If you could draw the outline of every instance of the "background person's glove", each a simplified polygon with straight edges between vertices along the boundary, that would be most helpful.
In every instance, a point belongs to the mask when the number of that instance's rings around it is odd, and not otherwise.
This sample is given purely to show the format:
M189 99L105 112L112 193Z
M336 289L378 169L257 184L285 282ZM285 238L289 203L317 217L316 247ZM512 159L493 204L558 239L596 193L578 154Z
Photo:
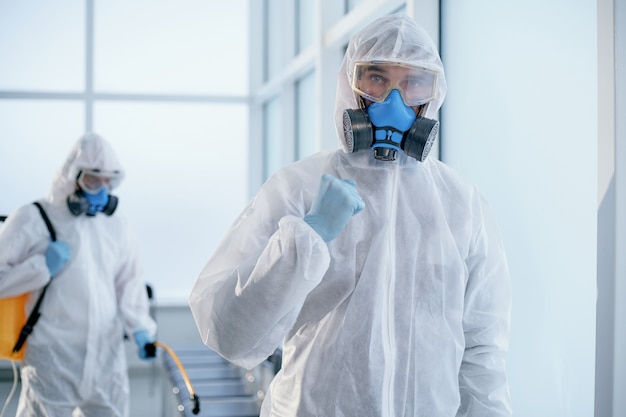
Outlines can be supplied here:
M138 357L143 360L147 360L149 361L154 359L156 355L152 356L149 355L146 349L146 344L154 344L154 340L149 334L146 330L140 330L133 333L134 340L138 348Z
M321 179L319 192L308 214L304 217L304 221L308 223L322 238L326 242L332 241L343 231L351 217L361 211L366 206L356 190L356 183L350 179L339 179L329 174L324 174Z
M51 241L46 251L45 257L47 266L49 270L51 277L55 277L61 269L70 258L70 249L66 242L60 241Z

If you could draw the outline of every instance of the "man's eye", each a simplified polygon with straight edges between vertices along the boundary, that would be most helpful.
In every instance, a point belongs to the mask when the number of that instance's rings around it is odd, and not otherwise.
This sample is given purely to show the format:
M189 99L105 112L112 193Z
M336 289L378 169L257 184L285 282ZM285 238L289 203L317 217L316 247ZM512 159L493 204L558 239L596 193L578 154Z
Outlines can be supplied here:
M384 77L383 77L379 75L374 74L370 76L371 81L372 81L376 83L380 83L384 82Z

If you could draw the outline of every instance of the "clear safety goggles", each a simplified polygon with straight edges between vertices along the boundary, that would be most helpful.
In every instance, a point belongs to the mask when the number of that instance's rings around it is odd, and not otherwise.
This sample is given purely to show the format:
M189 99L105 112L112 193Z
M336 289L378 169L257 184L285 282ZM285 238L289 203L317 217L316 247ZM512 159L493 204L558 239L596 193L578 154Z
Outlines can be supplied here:
M77 180L79 185L83 191L94 194L99 192L104 186L107 190L111 189L114 182L120 174L116 172L106 172L96 169L81 170Z
M374 102L383 102L392 90L397 89L400 93L404 102L408 106L417 106L433 100L436 94L438 75L435 71L426 68L391 62L369 61L371 62L355 62L352 89L364 98Z

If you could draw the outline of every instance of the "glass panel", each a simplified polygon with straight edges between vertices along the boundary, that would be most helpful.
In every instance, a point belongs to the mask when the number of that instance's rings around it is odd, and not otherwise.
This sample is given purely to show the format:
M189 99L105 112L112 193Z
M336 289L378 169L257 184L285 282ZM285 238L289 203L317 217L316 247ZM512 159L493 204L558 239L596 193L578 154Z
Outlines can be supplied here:
M135 0L131 2L111 1L97 1L95 9L95 60L98 70L95 75L95 89L100 92L119 92L179 94L223 94L246 95L248 90L248 0L234 0L222 2L217 9L214 3L201 0Z
M136 234L147 281L158 284L154 288L160 295L159 299L186 300L194 281L229 226L245 205L247 198L248 109L246 105L232 104L193 104L98 102L94 108L94 120L97 131L112 142L127 172L125 180L119 189L120 202Z
M284 22L282 22L281 15L282 7L281 0L267 0L267 20L265 29L266 33L266 45L265 49L266 53L266 66L265 81L270 79L279 72L282 67L282 55L283 51L282 44L281 29Z
M33 2L14 0L0 2L0 64L0 89L9 90L81 91L84 89L85 10L83 1L67 0L56 0L52 2Z
M296 88L297 112L297 160L310 155L317 151L316 138L316 128L315 124L316 120L315 79L315 72L311 72L297 82Z
M266 179L278 169L282 167L282 145L281 122L280 103L279 96L265 103L264 110L264 179Z
M0 215L6 215L21 206L47 195L57 170L62 166L73 145L83 133L84 107L82 103L70 101L10 100L0 100L0 136L3 146L0 155Z
M312 45L314 37L315 23L315 2L308 0L297 0L296 6L298 23L297 26L297 53L298 53L304 50L308 47Z

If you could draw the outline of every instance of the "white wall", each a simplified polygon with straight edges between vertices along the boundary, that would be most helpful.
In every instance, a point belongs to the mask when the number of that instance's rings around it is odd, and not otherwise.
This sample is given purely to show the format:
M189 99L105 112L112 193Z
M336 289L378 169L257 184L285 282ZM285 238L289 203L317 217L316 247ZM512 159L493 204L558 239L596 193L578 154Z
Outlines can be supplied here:
M551 417L588 417L594 414L595 335L596 305L597 123L597 43L596 0L516 0L505 2L476 0L470 2L442 1L442 53L448 81L448 96L442 110L442 159L476 183L494 207L507 248L513 288L512 332L508 367L514 412L516 416Z

